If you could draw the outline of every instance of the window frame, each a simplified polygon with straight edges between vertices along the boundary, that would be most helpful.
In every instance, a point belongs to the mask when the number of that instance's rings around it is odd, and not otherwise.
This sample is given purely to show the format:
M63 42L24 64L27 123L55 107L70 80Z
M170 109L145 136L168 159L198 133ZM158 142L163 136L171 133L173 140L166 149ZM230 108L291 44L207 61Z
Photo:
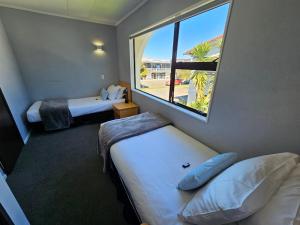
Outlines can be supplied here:
M145 94L153 97L168 103L192 112L197 114L205 118L205 121L207 121L209 116L213 101L215 89L216 84L219 71L220 64L222 60L223 50L227 34L229 22L232 10L233 0L225 0L220 1L216 0L217 1L210 2L197 8L197 12L190 14L189 13L181 14L180 19L174 21L174 18L169 21L164 21L164 23L152 26L148 29L145 29L141 32L130 36L129 41L132 41L131 49L132 53L130 59L133 59L133 83L134 89ZM170 78L169 95L169 99L167 100L153 94L144 91L136 87L136 75L135 48L135 38L142 35L168 25L174 24L173 44L172 48L171 69ZM228 12L226 18L224 30L222 43L220 47L220 55L218 61L215 60L210 62L177 62L177 53L179 36L180 26L180 22L214 9L224 5L229 4ZM177 69L194 70L208 71L215 72L215 80L213 86L212 94L208 108L208 112L206 113L180 103L174 101L175 81L176 71ZM207 7L211 2L213 5Z

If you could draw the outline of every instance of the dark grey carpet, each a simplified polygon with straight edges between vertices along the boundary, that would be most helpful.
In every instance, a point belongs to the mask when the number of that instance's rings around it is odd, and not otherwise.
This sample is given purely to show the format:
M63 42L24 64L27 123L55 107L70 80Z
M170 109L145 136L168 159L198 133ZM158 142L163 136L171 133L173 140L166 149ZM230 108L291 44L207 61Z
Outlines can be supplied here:
M33 133L27 145L25 145L14 170L8 178L8 182L12 190L32 225L95 225L123 225L127 224L124 220L122 214L122 204L116 200L116 190L108 175L104 175L101 170L102 166L102 162L96 153L98 125L86 125L58 132L50 133Z

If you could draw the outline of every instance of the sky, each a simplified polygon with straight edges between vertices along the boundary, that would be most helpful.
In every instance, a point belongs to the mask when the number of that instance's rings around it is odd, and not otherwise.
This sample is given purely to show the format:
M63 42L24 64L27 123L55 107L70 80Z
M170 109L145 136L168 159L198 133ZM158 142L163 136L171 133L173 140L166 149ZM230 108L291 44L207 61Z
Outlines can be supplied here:
M177 58L183 59L190 58L189 56L182 54L200 43L211 39L224 33L229 4L225 4L216 8L182 21L180 23L179 40L178 45ZM172 54L173 36L174 28L174 24L171 24L154 31L152 36L149 40L144 51L143 58L152 59L160 59L171 60Z

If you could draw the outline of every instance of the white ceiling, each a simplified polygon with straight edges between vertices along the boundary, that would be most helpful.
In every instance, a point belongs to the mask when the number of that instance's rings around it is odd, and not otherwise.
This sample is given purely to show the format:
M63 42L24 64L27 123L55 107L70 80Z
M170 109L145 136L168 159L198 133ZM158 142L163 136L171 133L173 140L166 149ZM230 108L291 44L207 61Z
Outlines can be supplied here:
M0 6L2 6L19 9L40 13L44 14L64 17L69 18L98 23L112 25L117 25L120 23L140 7L148 1L146 0L0 0Z

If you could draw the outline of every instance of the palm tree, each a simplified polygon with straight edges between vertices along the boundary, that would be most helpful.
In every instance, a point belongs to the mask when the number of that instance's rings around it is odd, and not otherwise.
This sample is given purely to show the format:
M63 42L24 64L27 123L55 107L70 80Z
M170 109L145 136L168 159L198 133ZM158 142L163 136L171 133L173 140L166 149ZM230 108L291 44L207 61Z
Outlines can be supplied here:
M199 44L189 51L187 54L191 55L194 61L201 61L201 62L209 60L209 59L210 58L206 57L208 53L212 48L211 44L208 42L204 42Z
M208 110L209 103L211 96L211 92L213 84L214 84L215 76L209 74L209 73L202 71L194 71L190 79L194 81L194 83L196 90L196 101L189 105L193 108L195 108L207 114ZM219 57L218 55L208 56L208 53L213 49L211 48L216 48L220 49L221 47L223 36L220 35L213 39L199 44L187 52L185 53L192 57L193 61L200 62L206 62L217 61Z
M193 102L190 106L206 113L208 109L208 105L207 96L204 91L206 86L209 79L208 75L204 72L200 71L194 71L191 77L191 81L192 80L195 82L196 94L196 100L194 104ZM188 54L192 57L194 61L202 62L211 61L211 57L207 57L207 55L212 48L211 44L208 42L204 42L200 44L199 44L192 49L186 54Z

